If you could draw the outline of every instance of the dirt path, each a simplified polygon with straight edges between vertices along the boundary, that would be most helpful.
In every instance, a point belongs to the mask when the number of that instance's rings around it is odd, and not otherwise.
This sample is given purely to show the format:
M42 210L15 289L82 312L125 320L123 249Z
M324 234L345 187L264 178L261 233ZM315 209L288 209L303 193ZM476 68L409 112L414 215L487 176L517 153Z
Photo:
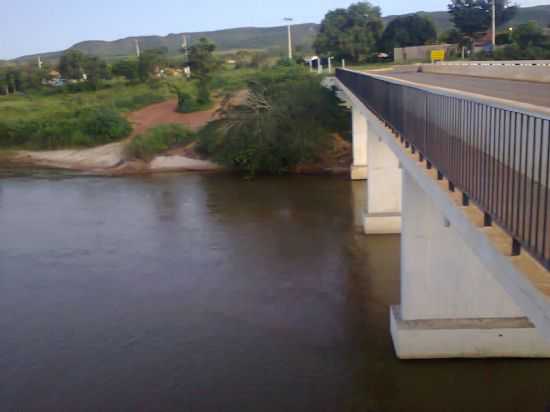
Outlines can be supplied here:
M166 101L151 105L131 113L127 117L133 127L133 133L126 139L119 142L88 149L74 149L43 151L19 151L12 156L12 160L18 163L39 166L77 170L104 172L108 173L111 171L117 174L132 173L169 169L190 170L216 170L220 167L212 163L195 159L190 159L184 156L174 156L170 159L165 159L169 164L168 168L163 166L163 161L152 162L152 168L144 162L125 162L124 148L128 141L149 129L162 124L172 123L184 125L192 130L197 131L213 119L219 106L215 104L213 108L208 110L185 114L176 112L177 99L171 99Z
M196 131L212 120L218 107L217 103L209 110L191 113L176 113L177 99L171 99L166 101L148 106L144 108L129 114L127 118L132 124L134 129L130 137L130 139L144 132L150 128L162 124L171 123L180 124L186 126L192 130Z

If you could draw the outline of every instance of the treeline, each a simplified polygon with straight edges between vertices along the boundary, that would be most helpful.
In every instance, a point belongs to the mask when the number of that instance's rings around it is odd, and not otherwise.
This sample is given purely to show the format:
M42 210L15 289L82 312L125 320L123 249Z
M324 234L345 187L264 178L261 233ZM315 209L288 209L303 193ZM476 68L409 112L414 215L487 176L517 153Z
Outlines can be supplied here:
M317 53L326 57L330 56L358 64L377 61L386 54L392 56L394 48L444 43L457 44L470 52L479 44L487 44L492 24L492 8L493 0L452 0L448 7L454 28L438 36L434 23L429 17L418 13L396 17L384 28L380 8L367 1L353 4L346 9L342 8L329 11L324 18L314 44ZM477 56L481 58L514 59L544 59L550 57L550 39L543 28L534 22L511 27L506 26L517 13L519 7L507 0L496 0L496 26L502 28L497 34L497 43L500 47L495 50L489 48Z

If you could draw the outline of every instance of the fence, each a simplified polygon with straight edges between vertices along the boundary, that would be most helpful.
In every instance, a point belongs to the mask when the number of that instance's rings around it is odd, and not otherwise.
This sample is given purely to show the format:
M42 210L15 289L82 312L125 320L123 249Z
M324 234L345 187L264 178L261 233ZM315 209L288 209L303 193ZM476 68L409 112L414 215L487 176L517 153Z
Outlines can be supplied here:
M493 220L513 237L512 254L518 255L522 247L550 270L550 213L549 209L550 163L550 118L458 97L435 93L419 88L393 83L361 73L338 69L337 78L358 98L424 160L438 171L438 177L448 179L450 191L458 188L463 194L463 202L466 206L471 200L485 212L485 225L491 225Z

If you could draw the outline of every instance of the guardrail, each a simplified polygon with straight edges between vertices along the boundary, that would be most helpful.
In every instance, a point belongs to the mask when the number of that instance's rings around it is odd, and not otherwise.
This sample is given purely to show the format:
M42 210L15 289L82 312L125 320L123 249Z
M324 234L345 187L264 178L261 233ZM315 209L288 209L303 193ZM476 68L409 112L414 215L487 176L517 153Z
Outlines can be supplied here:
M544 66L542 67L550 66L550 60L517 60L513 61L443 61L434 63L438 65L449 66L497 66L495 67L504 66Z
M517 256L523 247L550 271L550 117L458 97L434 92L417 87L398 84L354 71L338 69L335 76L406 144L413 152L418 152L421 160L426 160L427 167L437 169L439 179L446 178L449 182L449 190L454 191L457 187L463 194L463 205L473 202L484 211L486 226L495 222L513 237L512 254Z

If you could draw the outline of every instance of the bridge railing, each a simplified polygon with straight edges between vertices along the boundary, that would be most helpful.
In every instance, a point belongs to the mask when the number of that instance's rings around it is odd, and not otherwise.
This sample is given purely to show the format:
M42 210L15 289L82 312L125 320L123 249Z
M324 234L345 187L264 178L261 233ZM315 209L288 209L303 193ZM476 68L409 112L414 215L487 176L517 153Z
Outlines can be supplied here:
M362 73L338 69L336 77L406 144L424 160L429 168L436 168L440 179L444 177L448 180L450 190L457 188L463 193L463 202L466 206L471 200L485 212L485 225L490 225L493 221L509 233L513 240L512 253L517 256L523 248L550 270L550 117L464 98L388 81Z

